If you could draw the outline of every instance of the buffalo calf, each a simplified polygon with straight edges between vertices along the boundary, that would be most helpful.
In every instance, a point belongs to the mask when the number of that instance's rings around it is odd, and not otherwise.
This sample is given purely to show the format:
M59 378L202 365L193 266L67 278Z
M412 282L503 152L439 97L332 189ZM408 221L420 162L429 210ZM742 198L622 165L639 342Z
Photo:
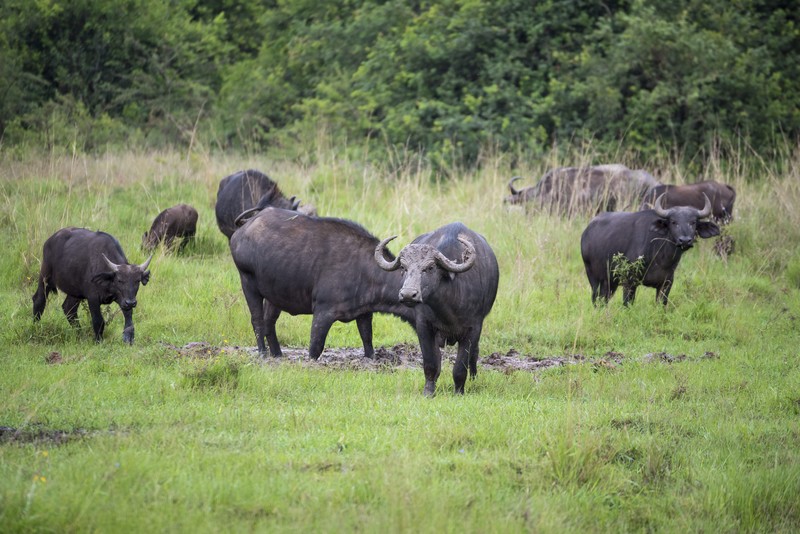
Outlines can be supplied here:
M141 265L129 264L119 243L113 236L103 232L94 232L87 229L70 227L59 230L45 241L37 289L32 298L34 322L39 320L46 306L47 296L60 290L67 295L61 307L71 325L78 327L77 310L81 300L87 300L96 341L102 341L105 324L99 305L118 302L124 317L123 341L132 345L134 338L133 309L137 304L136 298L140 283L146 286L150 276L148 268L152 255Z
M180 204L163 210L154 220L149 231L144 233L142 240L142 247L147 250L153 250L162 240L166 248L170 248L176 238L182 238L180 247L181 251L191 239L195 236L198 213L192 206L185 204Z

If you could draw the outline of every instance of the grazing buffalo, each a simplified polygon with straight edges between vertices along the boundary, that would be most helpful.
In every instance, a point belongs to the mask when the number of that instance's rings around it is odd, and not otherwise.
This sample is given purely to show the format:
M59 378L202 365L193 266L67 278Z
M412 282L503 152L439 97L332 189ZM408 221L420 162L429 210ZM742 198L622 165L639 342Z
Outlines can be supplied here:
M140 284L147 285L151 273L147 269L152 257L140 265L129 264L119 243L113 236L103 232L95 232L81 228L64 228L52 235L44 244L42 261L37 290L33 296L33 316L35 321L39 320L46 306L47 296L60 290L66 294L62 308L71 325L78 327L77 312L79 302L87 299L96 341L102 341L105 324L99 305L116 301L123 312L124 320L123 341L132 344L134 339L134 328L132 320L133 309L137 304L136 297Z
M300 202L293 198L286 198L275 183L266 175L256 170L243 170L226 177L220 183L218 190L215 211L218 225L221 231L229 240L237 228L235 221L244 212L259 205L262 209L267 206L295 210L299 207Z
M167 248L171 247L175 238L181 238L180 251L195 236L198 213L192 206L185 204L180 204L164 210L156 217L149 231L143 234L142 243L143 249L152 250L162 241Z
M282 355L275 328L276 322L282 310L292 315L313 314L309 355L314 360L322 353L328 332L335 321L347 322L355 320L362 340L366 358L374 357L372 341L372 316L374 312L390 313L411 322L414 313L399 301L397 296L402 284L401 276L378 269L373 258L378 239L355 223L340 219L307 216L294 211L268 207L246 222L230 239L230 249L240 276L243 291L251 316L251 320L260 354L266 354L265 340L273 357Z
M711 199L712 219L717 223L726 224L730 222L733 216L733 208L736 197L736 192L732 186L711 180L693 184L679 185L658 185L650 189L647 194L643 205L644 209L650 207L657 197L664 195L662 202L664 208L669 208L677 206L690 206L700 209L704 206L705 198Z
M711 201L706 197L703 209L680 206L667 209L662 207L663 195L656 199L654 208L637 212L609 212L598 215L588 225L581 236L581 251L587 276L592 290L592 303L599 297L608 302L619 284L623 286L623 303L626 305L634 300L637 286L642 285L657 289L656 298L666 306L674 278L674 273L684 251L692 247L696 236L707 238L720 234L720 229L714 222L701 220L711 215Z
M571 216L589 211L593 212L631 207L641 201L646 192L659 183L651 174L643 170L632 170L621 164L610 164L586 167L569 167L553 169L544 175L536 185L519 190L515 189L513 184L522 177L513 177L508 185L511 195L505 198L504 202L510 204L524 204L552 210Z
M468 371L471 376L476 376L480 337L484 320L491 310L496 296L499 278L498 263L492 250L484 238L460 223L452 223L432 232L422 235L401 250L397 257L387 259L386 244L397 236L390 237L380 242L375 249L375 260L380 267L390 273L400 268L402 275L402 285L397 294L397 299L413 310L413 324L417 333L422 353L425 378L424 395L433 396L441 369L441 346L458 343L458 354L453 370L455 393L463 393Z

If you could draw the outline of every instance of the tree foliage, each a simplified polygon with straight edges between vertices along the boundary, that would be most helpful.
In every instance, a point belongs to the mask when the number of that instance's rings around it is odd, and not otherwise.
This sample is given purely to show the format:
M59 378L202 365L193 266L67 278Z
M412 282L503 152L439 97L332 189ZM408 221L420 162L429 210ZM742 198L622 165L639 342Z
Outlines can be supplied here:
M667 3L650 0L544 0L538 3L519 0L337 0L330 2L266 0L72 0L6 0L0 8L0 126L5 144L19 143L50 129L49 138L55 141L71 124L86 145L131 138L133 131L147 143L192 143L198 136L224 147L252 143L262 146L302 141L304 132L324 129L351 140L369 138L442 157L473 161L485 146L539 151L553 143L587 140L646 152L662 146L679 153L695 154L719 139L744 139L755 149L767 152L800 133L800 36L798 3L767 0L681 0Z

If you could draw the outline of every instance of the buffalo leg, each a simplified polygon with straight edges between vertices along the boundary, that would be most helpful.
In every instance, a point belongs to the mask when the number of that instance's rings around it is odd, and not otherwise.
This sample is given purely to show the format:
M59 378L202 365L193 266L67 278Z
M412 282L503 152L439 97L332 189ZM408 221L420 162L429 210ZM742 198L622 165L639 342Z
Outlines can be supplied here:
M46 293L45 293L43 284L40 280L39 285L36 291L32 298L33 304L33 317L34 321L39 321L42 314L46 306L47 300Z
M597 300L600 295L601 291L601 283L597 282L599 283L592 283L592 292L591 297L592 303L595 307L597 304Z
M441 352L436 341L436 334L433 329L427 326L417 324L417 332L423 359L423 368L425 376L424 396L431 397L435 396L436 384L441 371Z
M664 281L658 289L656 295L656 302L661 301L665 307L668 303L668 298L673 282L673 277L669 275Z
M472 337L468 335L459 340L457 356L453 368L454 390L456 394L463 394L469 368L472 350Z
M123 341L128 344L132 346L134 339L134 327L132 319L133 309L122 309L124 320Z
M251 322L256 339L259 354L262 356L266 355L266 349L264 339L266 333L264 300L260 294L251 282L249 278L242 273L240 277L244 295L251 317Z
M373 359L374 357L374 350L372 342L372 313L367 313L356 318L356 322L364 349L364 354L366 358Z
M634 285L630 286L623 286L623 305L627 306L629 304L634 302L637 287Z
M479 341L482 330L482 324L472 330L472 342L470 348L470 355L469 366L470 376L474 379L477 374L477 364L479 356Z
M34 321L38 321L43 313L46 306L48 294L57 292L55 286L51 286L46 284L43 277L40 275L36 292L35 293L32 298L33 304L33 315Z
M100 301L93 299L89 299L88 302L96 342L102 341L105 324L100 306Z
M194 240L195 232L186 232L185 234L184 232L179 248L179 252L182 252L189 243Z
M74 327L79 327L79 323L77 317L77 312L81 299L68 295L63 302L62 307L64 313L69 323Z
M270 352L273 357L279 357L283 355L277 338L276 329L276 323L279 317L281 310L268 301L264 301L264 320L266 340L269 346Z
M478 348L480 333L480 328L473 328L458 342L458 351L453 370L454 385L456 394L463 394L468 373L474 378L477 373Z
M309 353L311 359L316 360L319 358L323 350L328 333L334 321L334 320L328 313L314 313L312 320Z
M609 302L613 293L615 288L611 288L611 283L607 280L602 280L592 287L592 301L593 305L596 305L597 298L601 299L602 303L605 304Z

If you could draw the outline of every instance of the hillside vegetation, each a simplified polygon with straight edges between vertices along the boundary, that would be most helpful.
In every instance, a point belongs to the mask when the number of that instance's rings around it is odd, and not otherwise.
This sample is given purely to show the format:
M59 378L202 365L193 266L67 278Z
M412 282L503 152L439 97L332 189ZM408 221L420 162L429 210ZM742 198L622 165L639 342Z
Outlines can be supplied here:
M637 531L792 532L800 529L800 373L797 337L800 295L800 160L794 155L771 165L746 151L711 159L700 175L666 158L651 163L665 182L711 178L735 185L738 193L734 222L724 230L737 247L725 261L715 254L713 240L703 240L683 256L667 309L656 303L654 291L642 287L633 306L624 309L619 293L607 307L592 307L578 242L590 215L569 219L502 205L509 177L518 173L532 183L550 166L610 162L591 152L523 161L500 152L473 170L454 170L446 181L422 159L398 151L378 165L367 151L338 150L321 141L292 159L204 152L134 151L93 155L5 156L0 167L0 226L6 245L0 260L0 522L6 531L367 531L564 532ZM220 178L245 167L267 172L286 193L316 205L319 214L353 219L379 237L399 234L394 251L421 233L458 219L485 236L499 258L500 291L481 338L482 361L493 353L528 360L559 357L565 364L538 372L480 370L462 397L453 394L449 365L445 365L435 399L422 398L422 369L326 365L334 348L361 347L355 324L335 324L320 362L260 360L250 349L255 339L225 237L217 230L212 207ZM60 309L63 295L51 298L40 323L32 322L31 306L44 240L59 228L72 225L104 230L118 237L131 262L142 262L141 237L159 211L184 201L200 212L197 241L180 254L157 249L134 315L136 344L122 344L122 318L115 304L107 308L105 341L95 345L85 306L78 313L84 329L72 330ZM395 318L380 316L374 322L376 348L418 343L413 330ZM276 325L283 346L307 348L311 318L282 316ZM200 341L211 350L180 350Z

